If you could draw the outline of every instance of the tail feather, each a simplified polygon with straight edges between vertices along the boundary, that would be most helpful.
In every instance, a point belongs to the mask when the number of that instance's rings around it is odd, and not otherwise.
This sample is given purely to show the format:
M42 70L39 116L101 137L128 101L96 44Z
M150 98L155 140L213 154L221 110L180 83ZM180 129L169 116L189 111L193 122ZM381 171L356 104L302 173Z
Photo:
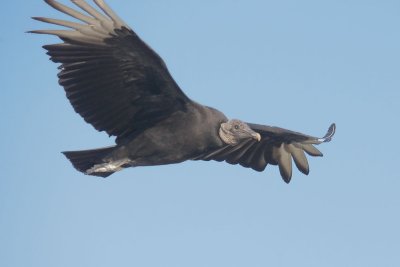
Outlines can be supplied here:
M110 146L112 147L108 147L102 148L89 150L75 151L68 151L62 152L71 162L75 169L86 174L87 170L93 167L94 165L103 163L103 159L108 155L114 150L115 146ZM98 173L91 173L91 175L99 176L104 178L112 174L114 172L100 172Z

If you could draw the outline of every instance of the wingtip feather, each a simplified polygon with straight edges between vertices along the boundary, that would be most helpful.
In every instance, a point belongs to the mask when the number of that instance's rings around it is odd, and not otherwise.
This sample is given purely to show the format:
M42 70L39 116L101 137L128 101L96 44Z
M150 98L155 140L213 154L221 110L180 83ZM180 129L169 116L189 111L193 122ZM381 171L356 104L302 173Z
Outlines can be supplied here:
M115 24L116 28L120 28L125 27L129 29L129 26L113 11L111 7L106 4L105 1L101 0L94 0L95 4L112 20Z
M291 179L292 175L292 159L291 155L285 148L285 144L283 144L278 148L276 150L279 168L280 173L283 179L286 183L289 183Z
M284 174L285 173L281 171L281 168L278 169L280 169L280 173L282 177L282 180L287 184L289 184L291 180L291 176L288 176Z
M296 166L303 174L308 175L309 173L309 165L307 159L303 150L298 148L292 144L286 144L285 146L286 150L290 153L294 161Z
M336 124L334 123L332 123L328 129L327 133L324 135L325 136L318 141L325 142L329 142L331 141L333 136L334 136L336 129Z

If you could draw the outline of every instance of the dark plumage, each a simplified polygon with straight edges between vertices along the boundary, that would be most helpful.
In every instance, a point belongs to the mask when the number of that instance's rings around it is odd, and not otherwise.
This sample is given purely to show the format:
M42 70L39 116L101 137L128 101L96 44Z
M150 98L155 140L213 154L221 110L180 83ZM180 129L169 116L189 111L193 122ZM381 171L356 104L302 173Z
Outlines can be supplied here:
M57 35L63 42L44 46L53 62L60 63L59 84L64 87L66 95L76 112L99 131L104 131L111 136L116 136L116 145L112 147L81 151L63 152L76 169L86 174L105 177L126 167L159 165L183 162L187 160L208 160L225 161L231 164L238 164L262 172L268 164L279 165L280 172L285 182L289 182L292 175L292 157L299 170L305 174L309 172L308 163L304 152L312 156L323 156L313 145L329 141L336 131L333 123L324 138L318 138L279 128L254 124L247 124L238 120L228 120L225 115L216 109L200 105L187 97L172 78L163 60L148 46L101 0L93 0L102 12L94 8L82 0L71 1L84 12L80 12L52 0L44 0L52 7L81 21L81 23L38 17L33 19L70 28L70 30L37 30L32 33Z

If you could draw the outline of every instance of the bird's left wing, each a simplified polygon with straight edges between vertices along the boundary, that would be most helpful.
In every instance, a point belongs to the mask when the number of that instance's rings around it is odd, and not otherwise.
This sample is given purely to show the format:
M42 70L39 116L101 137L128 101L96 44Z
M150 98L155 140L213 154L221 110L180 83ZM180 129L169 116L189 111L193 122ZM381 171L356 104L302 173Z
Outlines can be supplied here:
M311 156L322 156L323 154L313 146L325 142L329 142L334 134L336 128L335 123L331 125L324 137L320 138L314 137L296 132L276 127L254 124L249 124L250 128L261 135L261 139L258 143L255 139L248 139L234 146L228 145L213 151L209 151L195 158L195 160L208 160L225 161L231 164L239 164L245 167L253 169L257 171L263 171L268 164L275 165L279 165L279 169L282 177L286 184L290 182L292 175L292 159L299 170L306 175L309 173L309 165L305 153Z
M146 44L139 37L130 27L119 18L103 0L93 0L99 9L90 5L83 0L71 0L82 12L69 7L53 0L44 1L57 10L80 21L76 22L38 17L33 19L70 28L70 30L42 30L30 31L34 33L57 35L64 43L44 46L53 61L60 64L59 83L64 87L67 96L76 112L99 131L104 131L121 139L134 132L143 130L166 118L178 110L185 110L191 101L181 90L171 76L161 57Z

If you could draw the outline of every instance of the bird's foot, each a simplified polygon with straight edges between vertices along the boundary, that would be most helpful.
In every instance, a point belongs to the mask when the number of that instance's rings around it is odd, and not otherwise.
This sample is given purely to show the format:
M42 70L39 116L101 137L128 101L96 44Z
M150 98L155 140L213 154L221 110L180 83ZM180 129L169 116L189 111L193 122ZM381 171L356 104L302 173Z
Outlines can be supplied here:
M122 159L124 160L120 160L106 163L98 164L95 165L86 171L86 174L90 175L96 173L103 173L116 172L121 170L125 167L123 166L126 165L131 161L128 159Z

